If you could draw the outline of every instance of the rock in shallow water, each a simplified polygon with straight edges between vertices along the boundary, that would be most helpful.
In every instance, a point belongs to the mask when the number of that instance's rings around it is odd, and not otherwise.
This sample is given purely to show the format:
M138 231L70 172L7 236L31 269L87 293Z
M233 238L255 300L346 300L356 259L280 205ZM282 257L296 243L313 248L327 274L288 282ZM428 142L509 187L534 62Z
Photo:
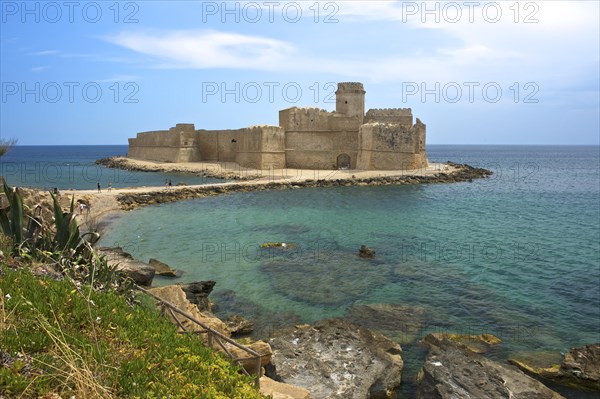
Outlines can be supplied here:
M230 330L233 337L237 337L251 334L254 330L254 323L253 323L240 315L232 315L223 321L227 324L227 325Z
M392 397L394 389L400 385L403 366L402 351L400 346L380 334L375 333L347 321L338 319L321 320L313 325L303 325L284 331L278 336L269 340L274 354L270 364L266 369L266 374L271 378L308 389L313 399L343 399L388 398Z
M361 245L360 249L359 250L359 256L365 258L374 258L376 251L370 248L365 245Z
M156 272L156 275L158 275L166 277L178 277L178 273L174 270L172 269L166 264L156 259L150 257L149 262L148 262L150 266L154 267Z
M518 356L510 361L518 367L526 372L551 381L577 389L600 392L600 343L598 343L572 349L566 353L561 361L553 362L548 360L545 365L539 361L539 357L532 353L529 357Z
M493 361L468 349L467 347L452 340L426 336L425 341L429 347L429 351L423 367L419 374L418 379L420 386L418 394L418 399L468 399L472 398L483 399L564 399L561 395L551 390L538 381L526 375L515 367Z

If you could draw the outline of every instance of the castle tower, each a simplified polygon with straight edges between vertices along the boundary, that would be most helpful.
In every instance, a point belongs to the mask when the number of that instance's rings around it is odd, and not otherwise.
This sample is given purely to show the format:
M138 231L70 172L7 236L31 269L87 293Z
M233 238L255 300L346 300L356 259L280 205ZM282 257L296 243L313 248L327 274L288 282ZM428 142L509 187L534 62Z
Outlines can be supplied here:
M344 82L342 83L338 83L336 94L336 112L348 116L358 116L362 125L365 111L365 91L362 83L356 82Z

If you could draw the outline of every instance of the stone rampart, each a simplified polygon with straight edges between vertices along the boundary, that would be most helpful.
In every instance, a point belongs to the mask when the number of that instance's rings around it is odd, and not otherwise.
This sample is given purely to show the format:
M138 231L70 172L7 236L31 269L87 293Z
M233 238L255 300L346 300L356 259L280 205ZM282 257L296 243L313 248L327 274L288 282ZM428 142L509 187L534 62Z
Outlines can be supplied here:
M154 131L138 133L136 138L129 139L129 144L128 157L139 159L167 162L188 162L193 161L197 158L198 154L196 135L193 124L178 124L167 131Z

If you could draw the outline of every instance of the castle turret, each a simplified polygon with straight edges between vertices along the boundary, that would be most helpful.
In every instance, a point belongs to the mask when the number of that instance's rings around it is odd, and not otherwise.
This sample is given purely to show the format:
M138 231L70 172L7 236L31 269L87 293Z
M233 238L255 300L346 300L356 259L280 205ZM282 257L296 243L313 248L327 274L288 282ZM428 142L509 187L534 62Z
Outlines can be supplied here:
M336 93L336 112L348 116L358 116L362 125L365 109L365 91L362 83L356 82L344 82L342 83L338 83L338 87Z

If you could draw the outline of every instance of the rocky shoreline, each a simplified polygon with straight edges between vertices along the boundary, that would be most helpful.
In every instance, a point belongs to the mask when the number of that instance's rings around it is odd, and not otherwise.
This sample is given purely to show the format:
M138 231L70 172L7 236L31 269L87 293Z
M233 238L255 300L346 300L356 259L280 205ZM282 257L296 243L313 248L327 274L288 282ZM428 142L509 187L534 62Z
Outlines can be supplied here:
M324 187L355 186L411 185L420 184L436 184L466 182L471 182L475 179L486 178L492 175L491 171L481 168L476 168L466 164L459 164L447 163L458 170L451 173L440 172L433 175L408 175L359 178L325 179L309 179L297 181L275 181L252 184L252 182L190 187L184 187L169 191L165 190L119 194L116 198L123 210L131 210L143 206L155 204L173 202L188 199L201 198L237 192L244 192Z
M407 344L424 346L428 352L416 378L417 386L414 398L422 399L486 398L527 399L565 399L562 395L546 386L544 382L561 385L582 392L600 392L600 343L572 349L564 355L561 364L535 365L525 359L493 360L485 356L491 348L502 345L502 340L491 334L474 335L439 333L422 334L423 309L397 304L355 305L345 318L324 319L313 324L299 324L273 331L271 336L255 341L249 338L254 325L238 313L223 320L213 314L213 304L209 297L215 285L215 281L201 281L185 284L176 284L150 289L152 293L180 307L207 325L228 336L237 339L260 354L262 368L261 385L263 393L280 399L311 398L344 399L348 398L361 399L394 398L402 382L406 362L397 334L398 330L412 332ZM140 279L139 271L132 270L132 262L153 276L155 270L170 268L158 261L153 265L134 260L119 248L107 248L99 250L116 264L127 263L120 268L138 282L150 286L153 278ZM243 364L251 372L253 364ZM184 319L173 322L188 323Z

